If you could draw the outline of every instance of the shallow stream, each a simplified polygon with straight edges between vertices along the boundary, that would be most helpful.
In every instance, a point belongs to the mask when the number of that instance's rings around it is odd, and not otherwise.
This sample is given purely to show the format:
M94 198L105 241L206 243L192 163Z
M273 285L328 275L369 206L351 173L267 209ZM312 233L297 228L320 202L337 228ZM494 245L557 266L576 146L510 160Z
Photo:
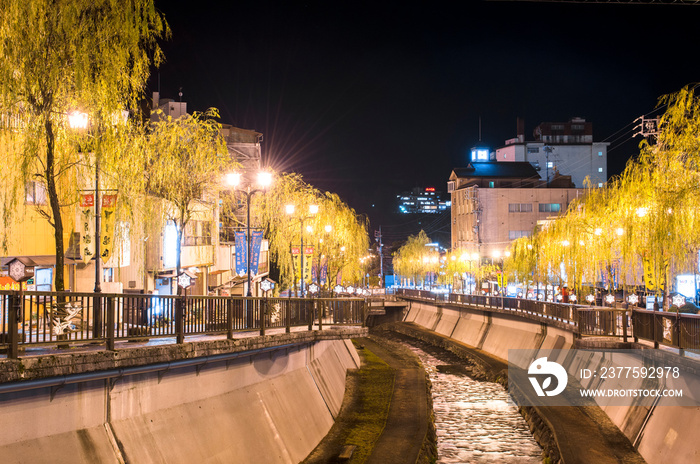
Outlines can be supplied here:
M474 380L466 375L459 373L460 360L450 353L444 352L425 346L421 348L412 344L406 344L420 359L429 374L432 385L433 406L438 439L438 463L503 464L533 464L542 462L541 449L530 432L527 424L503 387L499 384Z

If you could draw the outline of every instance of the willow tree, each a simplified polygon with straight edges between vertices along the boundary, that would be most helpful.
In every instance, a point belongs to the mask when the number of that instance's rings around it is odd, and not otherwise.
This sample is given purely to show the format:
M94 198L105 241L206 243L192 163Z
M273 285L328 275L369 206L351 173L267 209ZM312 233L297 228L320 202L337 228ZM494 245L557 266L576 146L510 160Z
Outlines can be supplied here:
M225 143L220 131L221 126L216 120L219 112L212 108L203 113L196 112L175 119L160 113L149 134L147 179L148 189L155 197L166 201L161 209L163 221L167 224L174 224L176 232L176 268L178 276L181 269L181 250L184 230L195 215L204 214L212 215L210 223L214 222L213 212L215 208L216 195L221 187L224 167L232 165Z
M152 63L158 65L163 57L156 40L169 34L168 27L152 0L126 0L118 2L111 0L4 0L0 5L0 107L3 165L13 167L2 171L2 200L3 235L22 205L25 186L31 181L45 192L47 205L40 211L53 227L55 246L55 289L64 291L64 216L74 214L74 208L67 207L76 201L76 165L91 163L74 143L67 119L68 114L77 110L88 113L96 133L111 125L113 114L126 110L136 112ZM105 169L109 169L111 152L95 148L100 142L111 138L94 137L90 150ZM7 247L7 237L3 236L3 245Z
M396 273L413 279L415 285L417 285L419 275L424 282L426 272L432 269L431 258L431 251L425 246L432 242L425 232L421 230L418 235L412 235L407 238L406 243L402 246L394 253L393 265Z
M302 233L304 245L314 247L317 264L324 260L327 265L328 287L331 288L331 279L342 275L342 279L353 281L360 273L359 258L366 253L369 243L366 218L360 216L334 193L327 192L323 193L303 181L300 175L292 173L279 176L271 191L259 197L254 205L260 210L269 238L271 259L279 269L282 286L295 287L297 271L292 252L293 247L300 245ZM294 205L294 213L288 213L286 208L290 205ZM315 207L314 212L310 212L310 206Z

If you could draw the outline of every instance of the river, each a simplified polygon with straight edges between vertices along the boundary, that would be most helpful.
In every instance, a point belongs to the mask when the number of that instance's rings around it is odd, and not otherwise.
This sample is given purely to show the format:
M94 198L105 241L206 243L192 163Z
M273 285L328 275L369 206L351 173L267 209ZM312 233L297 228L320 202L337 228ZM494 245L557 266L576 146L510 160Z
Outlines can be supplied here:
M501 464L533 464L542 462L542 451L530 432L527 424L503 387L499 384L474 380L466 375L457 373L447 373L459 369L450 369L450 365L460 364L460 360L450 353L438 351L426 346L422 349L412 344L406 344L420 359L428 372L432 385L433 406L438 440L438 463Z

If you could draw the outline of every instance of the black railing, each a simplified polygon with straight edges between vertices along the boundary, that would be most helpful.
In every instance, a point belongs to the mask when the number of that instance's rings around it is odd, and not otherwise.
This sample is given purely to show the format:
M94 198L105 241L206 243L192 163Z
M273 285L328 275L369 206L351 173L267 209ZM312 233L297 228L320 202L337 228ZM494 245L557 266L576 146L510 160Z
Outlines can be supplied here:
M310 331L316 323L321 329L325 325L363 325L367 315L366 300L357 298L275 298L149 295L0 291L0 349L6 349L9 357L16 358L20 347L43 344L66 344L91 341L104 342L108 349L114 349L115 341L160 337L175 337L178 343L182 343L186 336L206 334L226 334L228 338L234 338L234 332L258 330L262 336L267 328L285 328L288 333L292 327L307 326ZM100 313L95 315L95 307L100 308ZM93 320L100 321L96 327Z
M554 322L557 326L565 328L583 336L602 336L622 338L626 341L628 337L651 341L657 346L662 345L677 348L682 352L686 350L700 352L700 315L636 309L607 308L583 305L546 302L508 297L458 294L435 293L423 290L405 289L396 289L395 295L439 303L446 302L458 306L463 305L471 308L519 315L524 318L544 322Z

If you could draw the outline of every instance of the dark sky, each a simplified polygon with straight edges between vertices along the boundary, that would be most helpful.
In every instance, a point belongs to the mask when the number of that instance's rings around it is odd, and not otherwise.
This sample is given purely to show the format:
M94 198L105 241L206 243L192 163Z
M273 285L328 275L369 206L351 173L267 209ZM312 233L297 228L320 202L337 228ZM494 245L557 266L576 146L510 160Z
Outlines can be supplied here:
M409 219L390 215L397 193L418 186L433 186L443 191L452 168L465 165L467 150L479 142L479 119L482 141L494 149L516 135L516 117L525 119L527 139L537 123L583 117L593 123L595 141L609 141L609 173L618 174L640 140L632 138L632 120L655 109L658 97L700 80L700 61L697 56L699 5L634 5L515 2L376 1L372 2L295 1L205 2L155 0L172 28L172 39L163 44L167 62L153 74L150 91L161 89L161 98L177 98L180 86L190 111L216 107L221 111L221 122L264 133L263 161L277 170L301 172L305 180L320 189L336 192L351 206L370 217L372 230L382 226L388 242L418 225ZM422 222L419 227L449 233L449 218Z

